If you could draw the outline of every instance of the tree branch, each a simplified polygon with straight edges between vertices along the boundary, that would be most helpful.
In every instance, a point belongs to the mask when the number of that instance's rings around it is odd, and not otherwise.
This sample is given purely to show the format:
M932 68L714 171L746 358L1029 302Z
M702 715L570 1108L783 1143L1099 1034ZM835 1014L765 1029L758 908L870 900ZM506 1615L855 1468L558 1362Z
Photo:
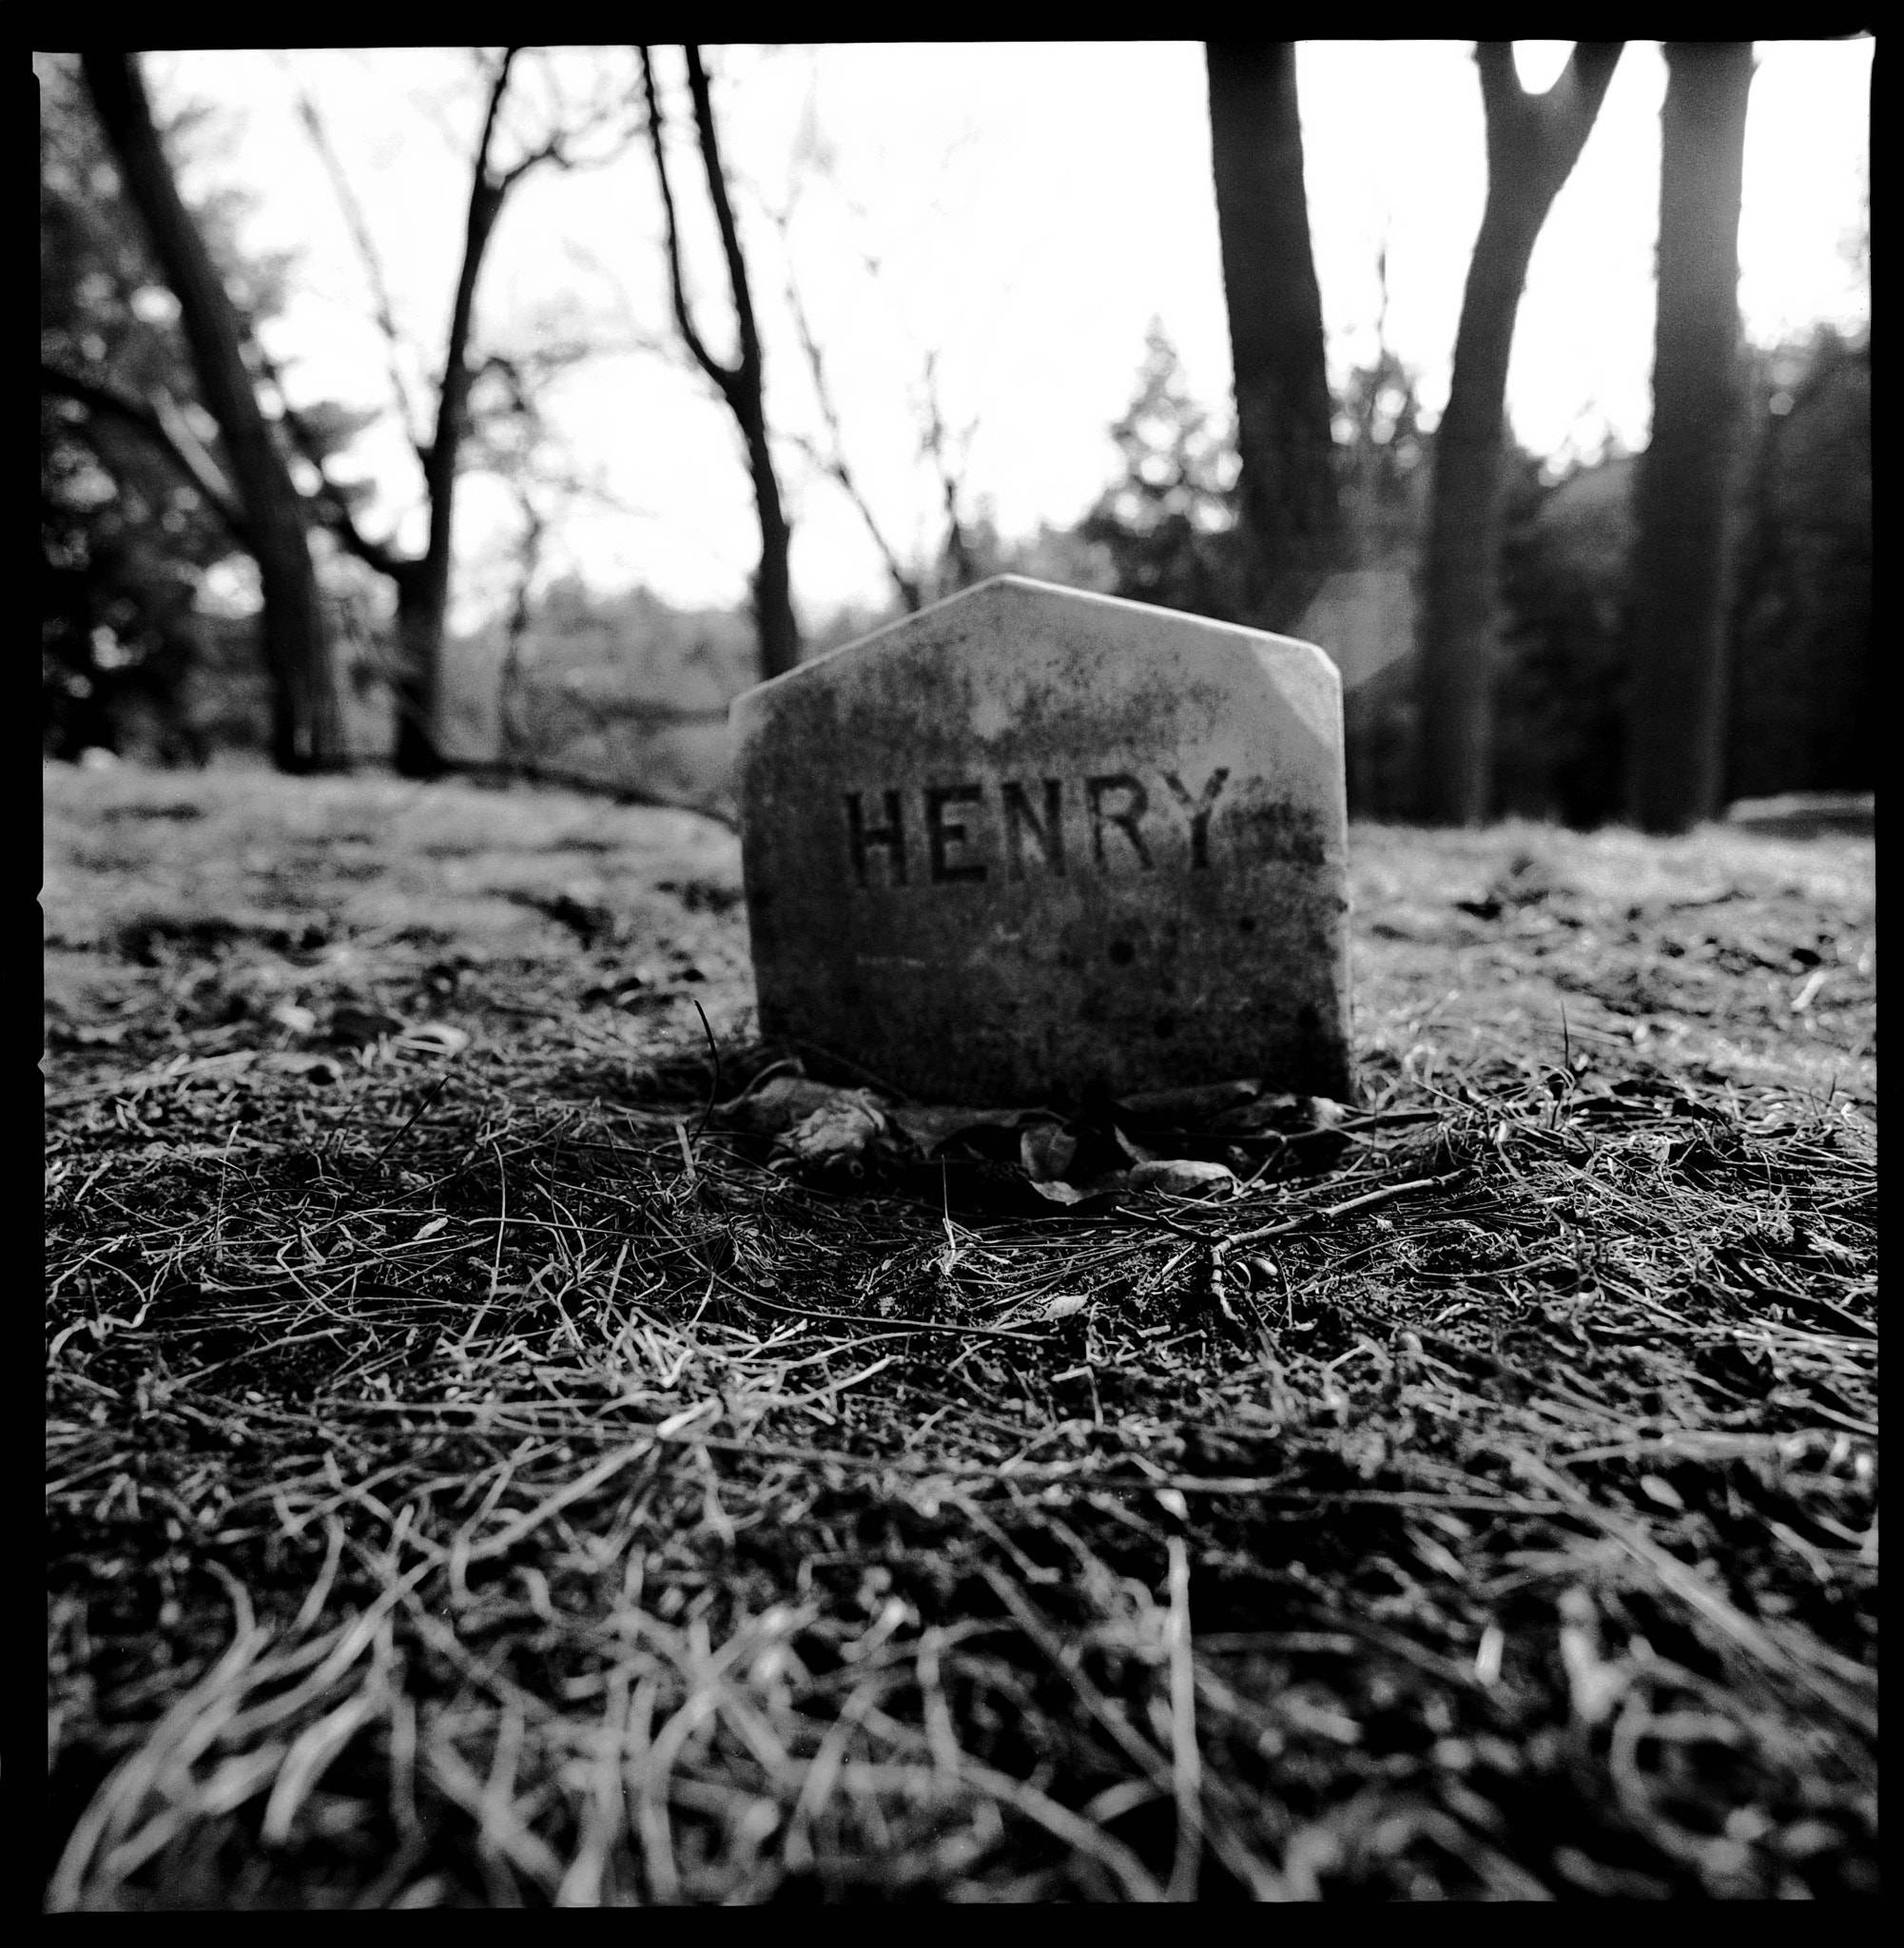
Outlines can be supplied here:
M665 157L664 122L649 49L644 44L639 48L648 112L648 128L665 215L667 250L673 312L681 334L697 364L718 388L730 406L734 405L737 373L715 360L695 329L685 288L677 216Z
M618 159L627 144L639 134L639 113L630 115L626 90L612 82L594 91L594 97L573 118L551 70L545 66L542 71L549 84L553 130L546 142L529 153L504 174L499 185L505 193L521 176L544 162L565 171L607 166ZM598 154L576 154L576 146L603 128L612 133L611 144Z
M787 296L831 444L829 453L821 453L814 442L803 439L799 443L816 464L840 486L854 506L884 561L887 574L907 611L916 612L923 606L923 591L918 578L907 575L853 476L845 457L843 431L821 353L790 267L787 283ZM788 216L785 213L775 220L785 238Z
M1578 42L1554 87L1540 95L1529 95L1520 84L1513 63L1511 41L1477 41L1474 53L1483 96L1491 182L1507 173L1531 171L1553 193L1569 173L1595 121L1624 44L1621 42Z
M473 376L466 362L476 287L487 244L508 187L490 179L490 158L502 102L518 48L506 48L492 86L472 170L463 258L458 272L438 397L435 431L424 464L430 513L429 555L447 557L456 463Z
M329 477L323 444L299 410L291 403L278 365L255 338L248 347L279 397L282 421L297 453L316 471L320 483L316 495L304 497L307 507L344 549L377 572L398 580L412 563L388 545L367 537L359 529L342 487Z
M969 449L979 422L969 422L960 439L960 461L956 470L947 458L945 427L937 381L937 352L925 353L923 385L927 407L927 426L922 443L923 450L931 459L940 480L946 516L946 549L962 586L970 584L976 577L976 568L959 509L962 470L969 460Z
M696 44L686 44L684 49L701 151L729 274L737 320L740 356L737 379L758 395L761 352L748 283L746 268L719 150L708 80Z
M375 318L385 342L388 372L407 439L422 459L423 451L417 429L421 423L401 367L402 342L381 261L371 237L365 216L310 96L301 89L296 96L299 115L326 169L371 286Z
M240 546L251 547L251 531L237 498L219 467L168 399L150 407L104 384L67 372L43 360L41 369L41 389L73 399L94 413L118 419L141 432L204 498Z

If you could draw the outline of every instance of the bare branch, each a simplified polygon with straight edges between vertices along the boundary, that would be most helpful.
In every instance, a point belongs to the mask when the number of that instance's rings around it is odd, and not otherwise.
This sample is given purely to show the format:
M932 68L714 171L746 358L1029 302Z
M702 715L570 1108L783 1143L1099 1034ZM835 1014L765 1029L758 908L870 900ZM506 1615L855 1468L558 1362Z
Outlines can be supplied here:
M846 459L843 432L823 357L789 265L786 292L831 446L824 451L814 442L800 437L796 441L802 451L842 489L851 502L882 557L888 575L907 611L916 612L923 606L923 591L918 578L907 574L862 492ZM790 200L786 210L773 219L785 237L793 205Z
M761 354L737 226L721 160L708 80L697 45L687 43L684 49L701 153L727 264L737 319L739 341L739 378L757 392Z
M310 95L301 88L297 95L298 113L328 174L371 287L375 318L385 343L388 373L407 439L421 457L423 450L418 429L422 423L402 369L402 341L381 260L371 237L364 213Z
M309 423L290 400L280 368L260 341L253 337L246 341L246 350L278 396L282 422L296 451L316 471L319 485L315 495L303 497L309 514L334 535L340 546L378 572L396 579L412 565L386 544L366 537L358 528L344 488L329 476L323 443Z
M677 216L666 161L664 138L665 127L650 52L645 44L639 48L648 112L648 130L664 208L667 250L673 309L679 330L697 364L716 385L731 406L735 401L734 387L737 374L713 358L695 328L685 289Z
M572 240L564 240L562 249L571 262L602 281L611 292L626 336L620 342L600 348L612 353L624 351L668 357L678 349L671 337L648 331L639 321L635 305L619 275L590 248Z
M921 450L932 460L940 481L946 518L946 548L961 586L969 585L976 577L976 567L959 507L963 474L979 421L971 420L959 437L959 456L956 467L947 455L947 436L938 386L936 351L927 351L924 360L923 385L928 418Z
M603 167L614 162L641 130L640 113L631 113L626 89L612 80L592 91L593 98L577 109L572 109L547 61L537 65L545 85L547 117L552 130L546 141L526 154L501 177L499 186L505 191L531 169L546 162L565 171ZM610 132L610 143L596 153L584 153L581 146L604 129Z

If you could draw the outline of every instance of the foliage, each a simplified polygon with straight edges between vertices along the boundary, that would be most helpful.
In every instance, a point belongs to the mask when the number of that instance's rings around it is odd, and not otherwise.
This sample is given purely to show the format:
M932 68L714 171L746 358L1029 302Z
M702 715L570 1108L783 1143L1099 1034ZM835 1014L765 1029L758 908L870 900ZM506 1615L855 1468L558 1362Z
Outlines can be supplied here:
M1631 499L1638 460L1617 453L1554 485L1544 484L1534 458L1519 454L1511 464L1503 527L1503 662L1496 697L1498 801L1511 814L1555 818L1585 829L1619 814L1623 789L1626 589L1633 533Z
M87 747L136 747L165 762L203 762L216 741L264 734L261 686L208 648L200 599L208 570L248 560L229 522L151 432L111 402L124 401L177 443L194 445L228 480L218 426L202 405L175 300L153 263L139 217L125 194L70 56L39 56L35 65L40 83L40 331L42 362L83 395L43 383L40 410L43 740L49 754L76 757ZM227 190L203 200L193 212L250 341L286 302L290 254L244 251L238 241L246 200ZM307 415L321 452L340 451L370 417L326 401ZM187 107L164 132L167 146L189 152L215 133L204 110ZM358 602L356 578L334 564L324 589L334 612ZM234 673L243 699L223 695Z
M235 541L222 518L141 430L56 394L43 391L40 407L43 731L49 752L73 757L89 745L116 746L120 720L134 697L170 719L167 754L202 756L176 708L191 652L188 616L203 571L232 554ZM194 384L172 298L151 265L136 215L124 197L70 61L40 61L40 321L42 360L79 379L142 402L166 399L189 413L202 441L217 440L210 418L191 411ZM233 205L228 202L200 210L207 238L223 263L237 267L231 243ZM256 264L247 302L267 310L281 295L281 264ZM192 128L174 126L173 140L189 139Z
M1746 392L1756 423L1735 600L1728 787L1735 798L1788 791L1870 789L1876 782L1875 684L1872 633L1874 566L1871 357L1868 338L1852 341L1826 328L1804 342L1755 357Z
M1237 464L1234 438L1214 431L1183 380L1177 356L1157 321L1152 321L1133 403L1111 430L1123 471L1076 529L1080 538L1108 552L1116 594L1222 619L1242 620L1247 608L1243 543L1237 524Z
M1750 354L1735 529L1737 581L1729 639L1733 677L1728 739L1727 797L1871 788L1875 780L1871 705L1872 521L1869 348L1825 329L1799 342ZM1524 458L1511 492L1503 562L1506 655L1501 684L1501 809L1591 827L1621 813L1628 586L1636 459L1618 453L1545 486Z
M1417 551L1423 516L1431 436L1423 429L1418 373L1383 341L1370 361L1350 369L1335 400L1334 435L1345 493L1349 548L1353 558L1361 563L1411 562Z

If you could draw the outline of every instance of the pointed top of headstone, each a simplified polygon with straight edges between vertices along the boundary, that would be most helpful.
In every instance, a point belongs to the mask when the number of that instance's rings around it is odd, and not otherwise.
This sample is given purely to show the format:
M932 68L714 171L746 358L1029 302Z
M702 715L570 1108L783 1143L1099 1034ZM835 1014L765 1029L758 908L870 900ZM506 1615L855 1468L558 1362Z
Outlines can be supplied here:
M1344 808L1339 677L1320 649L1258 631L1014 576L999 576L748 692L733 705L745 878L763 1033L928 1101L974 1102L1054 1101L1249 1076L1279 1088L1340 1097L1349 1093Z

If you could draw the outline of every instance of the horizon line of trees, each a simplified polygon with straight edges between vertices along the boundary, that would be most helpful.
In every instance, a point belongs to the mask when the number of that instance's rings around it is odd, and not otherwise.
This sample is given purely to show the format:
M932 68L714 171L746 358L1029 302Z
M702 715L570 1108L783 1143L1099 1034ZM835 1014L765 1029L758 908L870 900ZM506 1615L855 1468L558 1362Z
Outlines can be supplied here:
M41 114L43 689L67 742L104 737L107 666L135 671L156 696L190 658L190 588L213 561L238 549L256 564L272 760L286 771L331 769L348 761L333 652L340 622L356 646L351 687L383 683L395 702L394 764L422 777L454 764L441 734L457 480L474 460L510 480L525 532L501 684L519 694L540 542L583 484L554 458L543 403L550 380L589 352L576 335L547 334L532 351L487 343L476 324L481 266L513 188L534 169L590 167L646 137L664 215L668 285L679 341L733 416L752 480L761 552L750 608L760 674L789 669L803 652L748 269L705 62L683 49L692 129L731 304L732 363L711 353L690 301L666 107L649 48L578 104L543 86L537 112L522 107L525 49L476 53L484 107L470 164L463 246L442 356L423 399L407 381L386 281L349 178L313 103L300 107L363 258L399 414L419 464L428 539L414 556L360 526L367 491L336 465L375 413L292 405L259 334L284 298L287 264L242 263L232 205L188 210L165 147L192 131L158 129L134 55L87 52L44 79ZM1590 135L1624 44L1580 42L1554 88L1528 95L1505 41L1475 44L1488 162L1487 197L1464 294L1447 403L1431 436L1421 429L1412 379L1385 348L1331 398L1308 217L1293 43L1207 45L1214 190L1234 372L1233 440L1213 432L1183 393L1168 345L1154 332L1133 408L1113 429L1126 471L1056 550L1057 572L1145 599L1290 631L1349 573L1382 564L1419 590L1407 689L1351 726L1351 767L1393 812L1450 824L1488 818L1525 789L1512 756L1503 773L1501 711L1525 734L1533 562L1525 468L1506 440L1505 395L1515 316L1540 229ZM1774 451L1748 420L1737 248L1751 43L1665 43L1654 435L1633 472L1613 646L1594 652L1622 691L1618 806L1645 829L1677 831L1719 810L1746 669L1738 613L1768 614L1766 554L1796 531ZM936 562L910 567L877 526L846 461L818 345L791 287L794 315L833 446L810 455L862 512L903 608L975 579L1012 553L965 511L928 360L923 444L943 481L947 530ZM379 649L346 561L391 592L395 639ZM1569 817L1607 815L1605 782L1555 794ZM1855 509L1842 522L1836 569L1857 560ZM1868 592L1863 673L1838 681L1846 711L1868 681ZM498 734L518 760L527 750L506 707ZM1828 596L1784 588L1776 602L1831 608ZM1603 726L1608 695L1577 700ZM1571 695L1593 657L1568 664Z

